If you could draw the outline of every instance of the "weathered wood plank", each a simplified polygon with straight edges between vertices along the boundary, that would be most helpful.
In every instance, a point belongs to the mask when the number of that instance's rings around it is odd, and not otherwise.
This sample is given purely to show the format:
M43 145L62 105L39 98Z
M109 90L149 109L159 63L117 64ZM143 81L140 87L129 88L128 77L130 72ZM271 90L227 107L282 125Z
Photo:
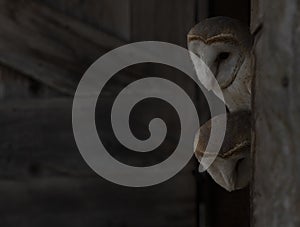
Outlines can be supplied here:
M111 34L127 41L130 41L130 33L131 35L130 25L131 21L130 16L130 0L90 0L86 1L78 0L38 0L38 1L46 4L51 7L60 11L69 16L71 16L92 26L98 29L103 30Z
M56 178L42 178L28 179L21 181L0 181L0 190L1 194L0 199L0 222L1 226L19 226L19 225L31 227L50 226L91 226L114 226L118 227L127 226L139 227L144 226L150 227L155 226L174 226L178 227L187 226L194 226L195 219L194 206L194 192L193 185L186 183L187 178L179 177L167 183L148 189L140 188L134 189L121 187L107 182L99 178Z
M253 145L254 151L254 171L253 194L253 226L258 227L270 226L277 227L286 226L293 227L300 226L300 218L299 214L300 208L300 180L299 176L300 168L300 155L299 151L300 145L300 131L299 127L300 121L300 105L299 100L300 92L299 88L300 84L300 80L299 76L300 72L300 5L299 1L295 0L286 1L282 0L277 1L266 0L257 2L260 6L259 12L263 13L262 20L262 28L260 33L256 38L255 54L256 56L256 75L254 99L255 125L254 124L255 136L255 140Z
M1 128L0 149L1 151L0 156L2 164L0 166L0 177L7 178L9 177L26 176L33 174L44 176L60 175L73 176L87 176L91 175L91 171L86 165L77 149L74 138L72 128L72 99L48 99L50 100L21 101L7 102L9 103L2 102L0 109L0 124ZM176 145L178 124L176 124L177 118L172 117L171 109L164 105L156 106L158 111L164 116L168 116L167 123L170 123L169 127L170 135L164 145L155 154L147 156L137 156L129 154L119 143L114 142L113 133L110 127L110 115L106 114L109 109L102 111L110 106L114 98L104 97L99 104L100 111L95 112L97 117L96 122L101 124L101 138L104 143L108 145L112 154L122 160L131 162L142 163L150 163L155 162L163 157L167 158L172 151L172 147ZM151 118L153 111L145 111L146 107L141 106L135 113L135 119L131 126L137 130L137 135L142 135L148 131L148 119ZM157 153L170 149L169 153Z
M87 166L77 150L73 136L71 122L71 99L52 99L43 101L35 100L23 100L7 103L1 102L0 115L0 226L26 226L30 227L51 226L114 226L119 227L130 226L134 227L171 226L197 226L196 179L192 173L196 168L196 163L191 161L188 166L176 176L163 184L148 188L125 188L109 183L98 176ZM0 62L21 72L51 87L68 94L73 94L78 81L86 68L97 58L107 51L125 43L107 34L96 30L79 21L87 17L87 23L98 28L98 22L92 23L93 16L80 15L81 10L72 14L68 5L79 4L83 7L88 6L85 12L89 11L88 1L64 1L64 8L56 7L54 2L51 9L35 1L8 1L1 1L0 18ZM113 144L110 134L104 134L104 138L111 146L115 156L123 152L118 145ZM160 36L185 44L186 33L181 31L179 36ZM187 21L183 15L172 24L172 29L176 29L176 23L183 23ZM127 78L123 76L120 82L127 82L138 76L130 74ZM111 22L117 28L119 19L124 20L116 16ZM136 120L135 125L145 128L142 122ZM159 31L159 27L150 38L154 40ZM145 113L136 113L144 118L150 117ZM168 115L163 107L156 107L161 111ZM169 18L169 22L164 24L165 28L174 18ZM140 20L140 17L129 18L131 26L131 19ZM166 10L161 9L159 14L163 15ZM121 160L130 158L120 155ZM97 119L101 120L104 116L100 114ZM99 28L101 27L105 21L100 21ZM175 11L171 17L178 17ZM60 9L64 13L59 13L56 9ZM98 5L93 13L98 12ZM188 25L184 28L189 29L192 25ZM126 34L125 29L119 32ZM106 17L99 14L99 18ZM174 119L170 119L172 125ZM163 5L168 8L168 4Z
M50 99L46 100L20 101L1 103L0 112L0 220L0 226L15 226L19 225L31 227L47 226L114 226L118 227L125 226L139 227L144 226L148 227L157 226L196 226L196 180L192 172L196 169L194 160L176 176L163 184L148 188L128 188L115 185L99 177L89 168L80 155L76 147L71 126L71 115L72 99ZM119 148L112 144L113 149ZM100 113L99 118L103 117Z
M162 1L158 0L144 1L136 0L132 0L131 7L131 15L132 21L131 26L132 36L132 41L151 40L165 41L177 44L186 47L186 36L188 32L195 23L196 16L195 1L193 0L186 1L178 0L166 0Z
M58 97L62 96L62 94L49 87L34 80L10 68L0 65L0 101L7 100L11 100L23 98L23 99L34 98L42 98L40 99L51 97Z
M145 1L135 0L131 0L131 41L138 41L151 40L168 42L176 44L180 46L186 47L186 37L188 32L196 22L196 4L195 0L186 1L178 0L166 0L162 1L158 0ZM134 68L137 74L141 74L163 76L167 79L173 81L181 86L186 88L191 98L195 100L198 98L194 83L190 83L187 78L183 76L183 73L178 70L171 69L157 64L155 65L148 65L144 64ZM202 112L205 119L207 111L203 108ZM195 105L202 104L202 100L197 100Z
M83 73L90 64L96 59L109 50L124 44L124 42L108 34L89 27L85 24L44 6L34 1L8 0L2 0L0 4L0 62L33 78L49 86L57 89L68 94L73 94L77 84Z

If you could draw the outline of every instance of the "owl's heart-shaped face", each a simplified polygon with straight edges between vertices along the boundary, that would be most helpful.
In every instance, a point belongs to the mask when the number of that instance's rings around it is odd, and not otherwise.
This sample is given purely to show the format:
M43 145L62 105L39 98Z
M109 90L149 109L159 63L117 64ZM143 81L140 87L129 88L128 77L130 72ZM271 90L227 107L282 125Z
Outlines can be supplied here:
M242 109L250 109L251 100L252 58L250 52L241 47L237 42L230 42L230 38L223 42L219 41L208 44L200 40L193 40L188 43L188 47L191 52L195 54L191 56L198 78L205 76L206 75L200 72L201 65L199 65L199 58L207 65L216 79L221 89L222 89L226 104L228 108L231 112ZM210 79L206 79L207 82Z
M250 136L251 132L250 115L244 114L243 113L251 110L251 86L253 75L253 58L251 52L252 42L252 37L248 27L236 20L225 17L215 17L204 20L191 29L188 35L188 49L192 52L191 57L197 76L200 81L208 81L208 83L215 83L214 80L210 80L202 77L208 75L203 73L201 62L205 63L211 71L216 79L223 93L225 104L229 112L225 139L220 152L227 156L218 155L212 165L208 167L207 171L217 183L229 191L235 190L245 187L248 183L250 179ZM196 136L195 142L196 146L195 151L197 157L200 161L199 151L204 152L205 148L204 146L210 135L200 134ZM237 142L242 135L247 135L244 141ZM207 124L204 124L199 131L206 131ZM214 84L208 86L211 87L216 85ZM244 147L243 143L247 144Z
M227 128L222 146L214 162L209 167L207 170L208 172L216 182L224 188L229 191L240 189L248 185L250 176L250 167L251 163L250 156L251 132L249 129L251 128L251 115L250 111L239 111L227 115ZM201 163L200 168L207 167L207 162L204 155L209 156L210 152L206 150L206 148L211 131L211 119L200 127L200 129L195 138L195 154L197 158ZM220 115L214 117L217 123Z
M188 49L195 54L208 66L220 85L221 89L224 89L231 85L235 78L236 77L238 68L237 67L243 59L242 51L239 46L233 43L227 42L224 43L220 41L215 43L207 44L199 40L194 40L188 43ZM192 58L193 62L196 66L197 63L197 59Z

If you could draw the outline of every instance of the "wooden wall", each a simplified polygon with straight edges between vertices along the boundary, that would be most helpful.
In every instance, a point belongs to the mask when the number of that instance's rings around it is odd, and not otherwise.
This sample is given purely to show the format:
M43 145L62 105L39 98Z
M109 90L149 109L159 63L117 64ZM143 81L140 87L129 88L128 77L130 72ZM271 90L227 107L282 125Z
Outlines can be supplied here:
M299 192L300 188L300 180L299 176L300 168L299 138L300 134L299 128L300 120L299 90L300 82L299 76L300 72L300 5L299 1L293 0L286 1L282 0L275 1L265 0L253 0L253 8L252 29L255 35L256 77L254 89L254 108L255 112L254 121L253 160L254 164L253 195L253 221L252 226L256 227L271 226L277 227L286 226L293 227L300 226L300 196Z
M131 227L150 226L197 226L197 189L195 171L197 161L191 160L190 164L175 177L162 184L148 188L126 188L111 183L96 175L85 163L76 147L72 132L71 117L72 96L83 73L91 63L107 51L131 41L148 40L162 40L185 46L186 34L195 22L195 1L168 0L162 1L155 0L147 1L123 0L56 1L40 0L0 0L0 123L1 127L0 148L0 226L6 227L75 226ZM111 92L144 73L152 72L147 65L139 73L133 70L121 72L111 88ZM122 152L119 147L112 146L114 152ZM110 89L105 100L110 101ZM169 75L180 80L178 71L177 76ZM190 85L192 95L194 87ZM101 112L97 119L102 119ZM166 111L162 107L159 111ZM138 120L137 127L141 126Z
M176 176L165 183L148 188L125 188L108 182L97 175L89 168L79 154L73 137L71 121L72 96L82 75L91 63L108 51L129 42L147 40L160 40L186 46L186 34L195 23L208 16L225 15L248 21L248 16L242 12L249 12L247 1L231 1L232 8L224 7L222 1L194 0L72 0L0 0L0 123L1 127L0 146L0 227L87 226L119 227L152 226L199 226L203 227L236 226L248 226L248 190L231 193L227 193L217 185L206 175L198 174L196 160L192 159L188 166ZM187 82L180 72L153 65L144 65L121 71L106 94L108 104L114 92L129 82L146 75L163 75L182 84L196 102L200 102L199 95L194 89L194 84ZM122 153L121 147L111 145L113 153ZM136 122L137 127L143 127L142 119ZM96 118L100 120L104 117L100 113ZM206 111L202 111L204 120L207 115ZM169 111L160 106L159 111ZM107 144L111 141L108 133Z

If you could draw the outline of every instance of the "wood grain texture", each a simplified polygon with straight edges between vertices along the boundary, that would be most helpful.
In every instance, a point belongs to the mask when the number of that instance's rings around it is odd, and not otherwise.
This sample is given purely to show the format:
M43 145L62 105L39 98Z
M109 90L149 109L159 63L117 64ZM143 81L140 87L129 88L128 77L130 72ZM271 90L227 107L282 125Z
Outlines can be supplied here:
M111 183L96 175L86 164L77 150L73 136L71 122L71 99L50 99L41 101L40 100L2 103L0 109L0 125L1 129L0 150L0 225L7 227L20 225L26 227L54 226L103 226L107 227L112 226L120 227L127 226L135 227L172 226L180 227L185 226L196 226L196 181L193 172L195 168L195 160L190 162L188 166L173 178L162 184L147 188L126 188Z
M131 0L131 41L141 41L150 40L167 42L179 45L186 48L187 38L187 34L191 28L196 24L196 1L194 0L185 1L179 0L166 0L162 1L158 0L143 1L137 0ZM177 83L182 87L186 87L189 91L189 95L196 100L196 98L199 105L204 104L203 95L199 98L194 83L189 83L179 70L163 70L158 64L149 66L145 64L135 68L137 74L141 74L145 73L149 75L166 76L166 78ZM202 112L205 118L207 116L208 110L203 108Z
M130 14L131 0L90 0L86 1L78 0L38 0L38 1L47 5L54 9L58 10L64 14L73 17L90 25L99 30L105 31L108 33L130 42L131 32L131 28L130 30L131 22Z
M7 66L7 71L3 72L4 83L9 95L4 95L3 99L15 101L1 102L0 113L0 226L10 227L71 226L135 227L172 226L176 227L189 226L197 226L197 193L196 180L193 173L196 169L196 163L194 159L177 176L162 184L148 188L125 188L108 182L97 175L87 166L76 147L72 132L71 117L72 99L62 98L62 94L72 95L82 74L93 61L108 51L126 43L115 36L136 40L143 40L147 39L169 41L185 46L186 33L194 22L194 1L175 1L160 2L119 0L88 1L4 0L0 2L0 63ZM59 99L49 99L37 100L26 91L32 85L28 80L56 91L49 96L56 96L55 92L59 92ZM104 138L111 148L114 155L125 160L130 159L123 155L117 156L124 151L115 144L105 128ZM113 90L139 76L127 70L122 75L120 81L112 85ZM149 67L137 73L152 73L153 69ZM145 128L141 121L135 118L135 125ZM43 97L45 91L41 89L36 97ZM149 117L148 113L138 114L143 119ZM160 111L168 113L163 107L155 107ZM151 26L146 33L142 25ZM145 17L152 14L157 15L149 20ZM176 119L168 116L171 123ZM103 119L101 112L97 119ZM14 100L24 95L24 99ZM173 11L167 11L171 5ZM16 78L23 75L25 79ZM156 23L152 26L152 20ZM169 77L174 75L170 72ZM155 72L166 72L159 70Z
M108 34L92 28L81 22L51 9L34 1L8 0L4 0L0 2L0 62L49 86L67 94L73 94L77 84L82 75L89 65L96 59L108 51L125 43L124 42Z
M51 97L60 97L64 95L57 91L45 85L36 81L31 78L20 73L8 67L0 65L0 101L9 100L18 100L22 98L25 99L43 99Z
M195 23L196 17L196 8L195 0L184 1L180 0L166 0L162 1L158 0L143 1L137 0L131 0L131 16L132 20L131 25L131 35L132 41L153 40L169 42L180 45L186 48L186 37L188 32Z
M194 197L182 196L179 190L170 190L174 187L181 185L181 190L190 190L190 187L179 180L174 181L166 186L162 186L149 189L125 189L106 182L98 178L90 179L50 178L42 179L29 179L22 181L2 181L0 191L7 195L4 197L0 197L1 205L1 226L10 227L18 226L27 227L54 226L77 227L86 226L93 227L99 226L108 227L112 226L117 227L129 226L136 227L144 226L149 227L158 226L167 227L171 225L176 227L189 226L194 226L194 218L192 215L194 211L191 207Z
M253 223L253 227L263 227L267 226L278 227L284 226L293 227L300 226L300 218L299 214L300 208L300 180L299 176L300 168L300 154L299 152L300 142L299 138L300 134L299 123L300 125L300 104L299 100L300 90L300 80L299 76L300 72L300 2L296 0L285 1L281 0L276 1L266 0L258 2L261 8L259 10L263 13L262 30L256 37L255 56L256 54L256 75L254 101L255 119L254 131L255 129L254 154L253 210L253 214L254 218Z

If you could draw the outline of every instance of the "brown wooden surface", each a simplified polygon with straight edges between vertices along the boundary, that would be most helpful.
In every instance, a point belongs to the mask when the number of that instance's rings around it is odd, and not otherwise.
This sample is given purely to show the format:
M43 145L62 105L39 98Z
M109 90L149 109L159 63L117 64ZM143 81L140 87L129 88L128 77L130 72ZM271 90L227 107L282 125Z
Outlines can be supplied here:
M199 180L199 175L194 175L198 165L193 161L176 177L160 185L143 189L124 188L110 183L93 173L81 158L74 141L71 125L71 98L66 100L65 96L72 96L82 74L93 61L111 49L130 41L157 40L169 42L186 47L186 34L199 18L205 17L208 5L202 6L204 1L190 0L186 1L180 0L84 0L0 0L0 97L1 101L0 112L0 226L8 227L23 226L27 227L54 226L101 226L105 227L144 226L167 226L190 227L210 223L210 226L244 226L246 213L247 191L230 194L225 192L210 179L203 185ZM143 65L134 69L122 72L120 79L116 80L112 87L113 91L141 75L163 75L180 83L188 90L191 96L197 96L192 84L188 84L178 72L151 65ZM218 15L237 15L231 11L240 10L229 4L225 8L219 7ZM112 144L114 154L122 153L118 146ZM157 111L164 111L163 107L159 107ZM110 134L104 138L109 142ZM107 93L107 101L111 94ZM142 123L137 120L137 126ZM198 100L201 107L203 102ZM200 196L203 201L199 203Z
M195 23L196 15L196 9L195 11L196 4L195 0L184 1L180 0L166 0L162 1L158 0L142 1L136 0L132 0L131 17L132 15L131 32L132 32L131 39L132 41L151 40L164 41L174 43L186 47L186 36L188 32Z
M9 100L17 100L21 98L27 99L29 98L36 99L54 97L61 97L63 94L31 78L8 67L0 65L0 101Z
M0 147L0 226L20 226L36 227L45 226L128 226L179 226L196 226L196 182L193 174L194 166L194 160L174 178L162 184L147 188L127 188L113 184L96 175L85 163L76 147L72 132L71 117L72 99L49 99L23 102L3 103L0 108L0 124L1 128Z
M197 226L197 189L195 175L196 161L192 160L186 168L173 178L162 184L148 188L125 188L111 183L98 176L89 168L80 155L73 137L71 121L71 109L72 99L64 97L72 95L82 74L90 64L104 53L131 40L163 40L185 45L186 32L193 24L194 16L193 1L187 4L183 1L177 1L173 11L165 15L166 10L173 2L164 3L158 13L152 7L159 5L159 1L147 5L132 1L114 0L90 1L2 0L0 12L0 48L1 80L0 91L1 95L0 118L1 131L0 142L0 226L6 227L75 226L101 226L105 227L144 226ZM125 71L110 88L114 91L138 76L130 71ZM119 159L128 159L121 148L113 143L110 134L104 133L104 139L110 146L115 157L122 153ZM142 120L148 114L143 112L141 119L135 121L135 125L145 128ZM143 68L137 72L147 75L152 72L152 67ZM161 22L156 29L152 24L153 20ZM152 26L146 34L143 25ZM157 111L164 111L164 107L157 107ZM110 101L110 94L106 94L106 98ZM174 75L168 71L170 79ZM98 119L102 119L101 111Z
M89 65L99 57L110 50L124 44L124 42L104 32L92 28L84 23L60 13L34 1L25 1L17 0L13 1L7 0L2 0L0 3L0 61L1 63L25 74L36 80L67 94L73 94L80 78Z
M132 3L131 5L131 0L89 0L85 1L79 0L37 0L40 2L69 16L73 17L90 25L97 29L102 30L108 33L130 42L131 34L131 16L130 18Z
M300 80L299 76L300 72L300 5L299 1L293 0L288 1L280 0L277 1L265 0L255 1L259 6L257 10L261 13L254 12L254 17L262 13L262 23L260 32L256 36L255 54L256 56L256 75L254 99L255 121L254 129L255 133L255 140L253 144L254 152L254 171L253 194L253 227L263 227L268 226L277 227L288 226L293 227L300 226L300 196L299 192L300 188L300 180L299 176L300 168L300 154L299 152L300 142L299 138L300 134L299 126L300 122L300 104L299 100L300 92L299 88L300 84Z

